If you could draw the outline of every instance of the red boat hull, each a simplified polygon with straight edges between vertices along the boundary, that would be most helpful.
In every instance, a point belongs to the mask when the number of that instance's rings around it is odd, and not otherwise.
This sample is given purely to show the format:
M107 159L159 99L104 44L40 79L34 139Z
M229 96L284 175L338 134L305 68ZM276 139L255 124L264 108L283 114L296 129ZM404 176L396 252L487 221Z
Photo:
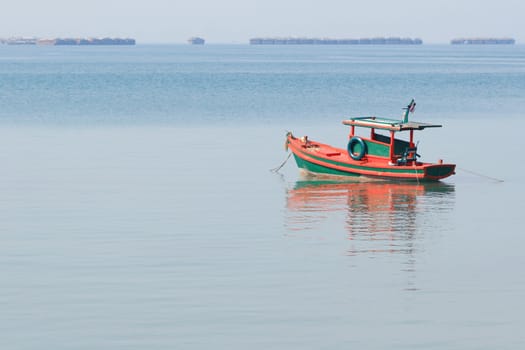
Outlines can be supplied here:
M437 181L455 174L455 164L439 164L416 162L411 162L411 164L399 165L392 162L390 158L371 155L365 155L361 160L355 160L351 158L346 150L302 138L296 138L290 134L287 137L287 145L294 155L298 166L308 172L328 175L343 176L361 176L377 178L400 180L425 181Z

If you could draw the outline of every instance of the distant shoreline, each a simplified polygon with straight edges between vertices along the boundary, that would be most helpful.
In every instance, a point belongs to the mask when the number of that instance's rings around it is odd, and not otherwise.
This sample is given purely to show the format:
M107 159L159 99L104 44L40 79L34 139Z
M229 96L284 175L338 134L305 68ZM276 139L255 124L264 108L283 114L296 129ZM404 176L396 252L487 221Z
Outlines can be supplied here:
M512 44L492 44L488 43L482 44L474 43L452 44L450 42L425 42L421 44L413 45L389 45L385 44L381 45L374 44L366 45L331 44L323 45L302 45L298 44L292 45L255 45L248 42L208 42L204 45L188 45L188 41L170 42L141 41L133 44L93 44L89 45L85 44L76 44L76 43L67 45L65 44L37 44L36 42L22 43L6 43L6 39L0 38L0 47L17 46L37 46L41 47L58 46L75 46L79 47L98 46L138 46L161 45L170 46L168 45L179 46L249 46L256 47L261 46L272 47L288 46L297 47L311 47L324 46L335 47L339 46L362 47L382 47L386 46L395 47L426 47L430 46L467 47L481 47L485 46L494 47L523 47L525 43L515 42Z

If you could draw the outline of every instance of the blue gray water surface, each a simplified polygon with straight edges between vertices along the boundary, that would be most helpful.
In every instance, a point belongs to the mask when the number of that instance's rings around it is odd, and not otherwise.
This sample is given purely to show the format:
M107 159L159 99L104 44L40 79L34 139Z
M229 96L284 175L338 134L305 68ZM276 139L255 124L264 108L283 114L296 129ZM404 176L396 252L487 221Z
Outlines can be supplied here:
M333 349L352 348L375 349L516 349L525 346L525 301L523 213L525 195L523 158L525 117L525 46L502 47L351 47L151 46L132 47L0 47L0 338L5 349ZM424 131L416 136L424 161L443 160L458 163L457 175L434 185L372 182L337 182L302 176L291 159L277 175L268 171L285 160L284 139L286 130L343 147L348 130L339 122L347 116L370 114L396 117L413 96L418 104L413 119L444 124L444 128Z

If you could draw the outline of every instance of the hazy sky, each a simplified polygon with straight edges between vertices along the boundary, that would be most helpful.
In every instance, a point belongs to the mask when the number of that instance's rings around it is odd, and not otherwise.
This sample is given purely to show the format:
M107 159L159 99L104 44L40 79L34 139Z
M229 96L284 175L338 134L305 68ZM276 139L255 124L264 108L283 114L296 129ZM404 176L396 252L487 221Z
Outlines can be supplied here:
M451 38L476 36L513 37L520 43L525 43L525 0L396 0L368 0L364 1L346 0L324 0L320 1L298 0L187 0L17 0L3 0L0 13L0 37L21 36L54 37L115 36L136 38L139 43L181 43L191 36L202 36L210 43L247 43L249 38L259 36L294 36L348 38L391 36L420 37L427 43L447 43Z

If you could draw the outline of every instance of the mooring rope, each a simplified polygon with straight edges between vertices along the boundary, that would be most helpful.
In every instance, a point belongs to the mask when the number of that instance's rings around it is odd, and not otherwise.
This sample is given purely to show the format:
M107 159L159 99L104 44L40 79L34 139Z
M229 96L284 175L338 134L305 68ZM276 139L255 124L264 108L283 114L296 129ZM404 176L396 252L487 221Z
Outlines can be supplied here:
M289 153L287 157L281 165L275 168L269 170L272 172L277 173L286 163L290 158L292 154L293 153Z
M458 170L460 170L471 174L474 175L488 179L492 180L496 182L504 182L504 180L497 178L489 176L472 171L467 169L458 167Z

